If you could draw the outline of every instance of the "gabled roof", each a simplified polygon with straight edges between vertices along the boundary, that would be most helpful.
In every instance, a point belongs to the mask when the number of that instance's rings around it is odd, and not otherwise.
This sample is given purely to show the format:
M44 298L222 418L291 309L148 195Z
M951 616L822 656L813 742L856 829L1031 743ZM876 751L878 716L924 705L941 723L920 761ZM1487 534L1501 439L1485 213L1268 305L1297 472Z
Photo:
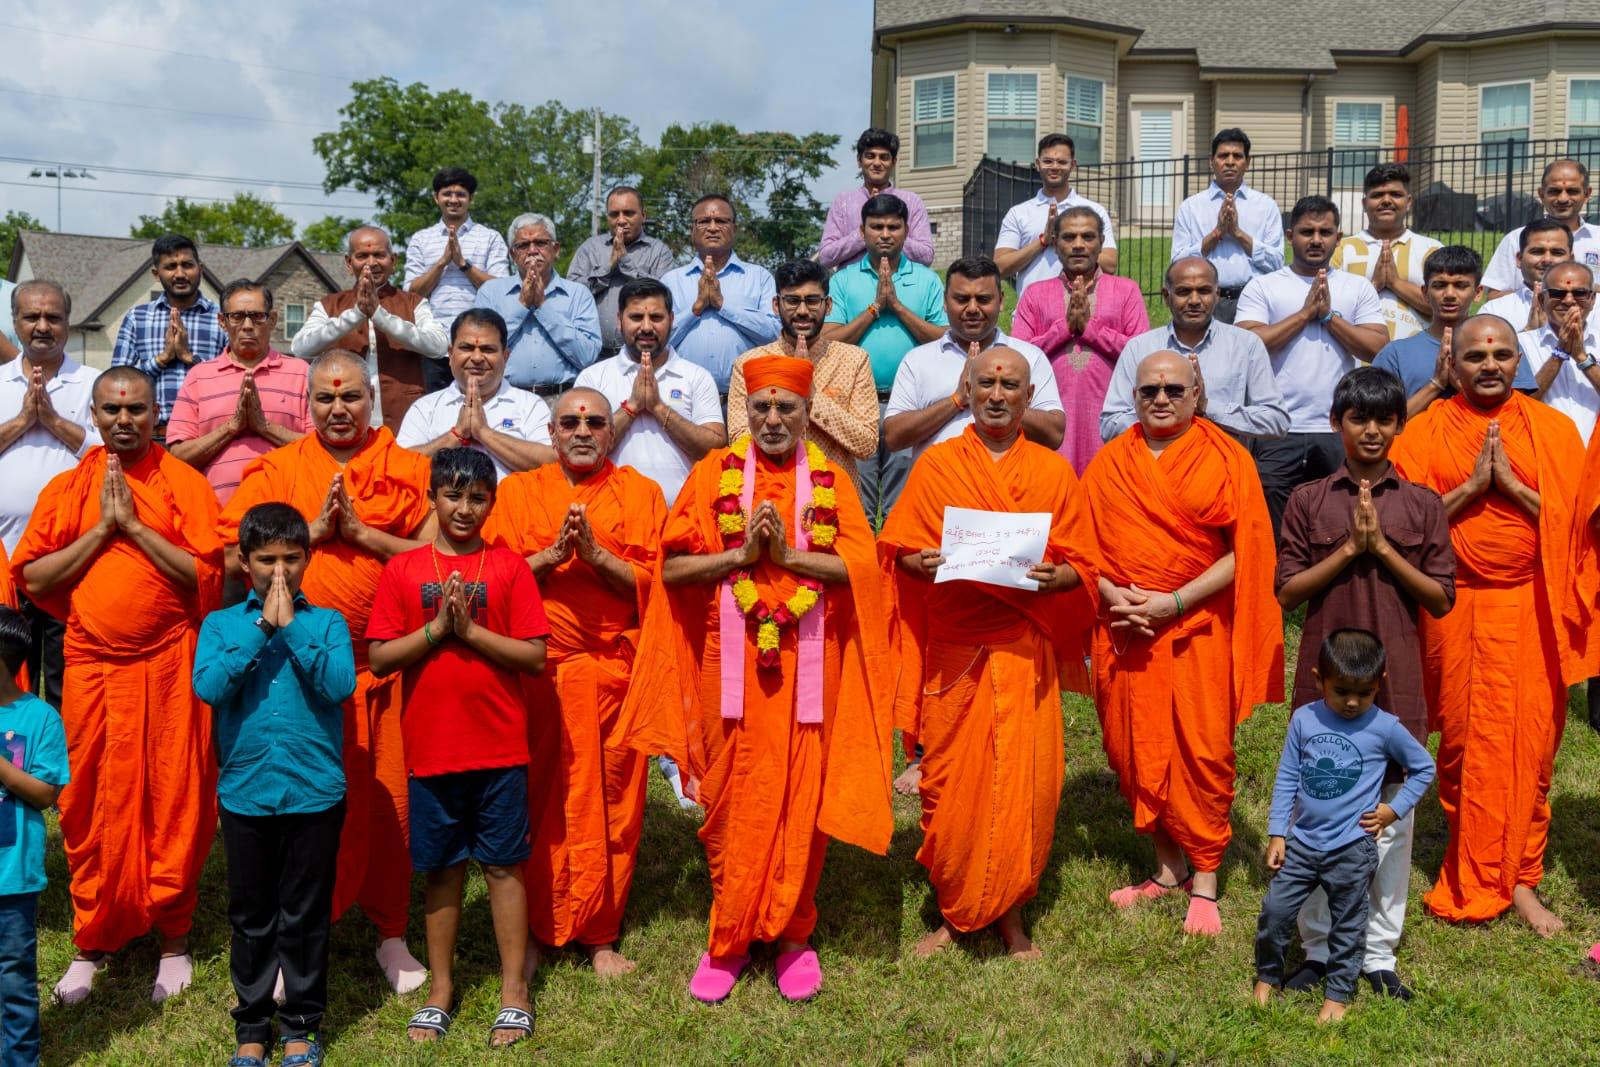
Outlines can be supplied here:
M1130 56L1192 55L1204 71L1305 73L1333 71L1337 55L1402 56L1432 41L1465 41L1574 28L1600 30L1600 0L1432 0L1340 0L1335 4L1266 0L1234 0L1224 5L1196 0L1169 0L1160 4L1129 0L875 0L874 40L890 34L970 22L1075 25L1131 38Z
M21 231L18 236L8 274L15 275L25 250L35 277L49 278L62 284L73 297L73 327L99 322L99 315L125 290L146 276L151 264L150 239ZM347 272L342 255L312 252L297 242L255 249L202 243L198 250L207 281L218 290L240 277L259 280L271 275L288 257L299 255L332 292L343 288Z

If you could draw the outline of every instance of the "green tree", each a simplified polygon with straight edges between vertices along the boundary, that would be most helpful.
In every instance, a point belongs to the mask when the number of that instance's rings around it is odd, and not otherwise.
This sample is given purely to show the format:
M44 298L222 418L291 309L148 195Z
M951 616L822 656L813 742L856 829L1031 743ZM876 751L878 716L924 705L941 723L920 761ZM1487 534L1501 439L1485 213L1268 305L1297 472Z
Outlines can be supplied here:
M686 127L675 124L664 129L657 147L641 154L639 185L654 223L653 232L680 253L687 250L691 206L700 196L715 193L730 196L740 219L738 249L742 257L768 263L811 253L818 241L827 210L811 194L808 183L832 165L832 154L839 137L815 132L799 136L784 132L742 132L728 123L702 123Z
M363 225L366 220L336 215L328 215L303 227L300 238L301 243L313 251L335 253L343 251L343 239L353 230Z
M14 247L18 233L25 230L44 232L48 229L42 222L24 211L8 210L0 221L0 277L9 271Z
M433 91L419 82L404 86L389 77L354 83L338 129L315 136L312 146L325 165L325 189L354 188L372 195L380 208L374 218L392 233L401 248L410 234L437 221L439 215L431 194L432 176L443 166L465 166L479 181L471 216L500 231L520 212L535 211L552 217L569 252L587 234L592 158L583 151L583 137L593 129L590 112L570 110L554 100L531 108L516 104L490 104L459 90ZM604 174L610 184L636 173L639 143L633 124L618 116L602 116Z
M213 202L197 202L181 197L169 202L159 215L142 215L131 230L131 236L152 239L166 233L180 233L198 242L243 247L259 247L277 244L293 239L295 231L294 223L271 204L252 193L238 192L231 201Z

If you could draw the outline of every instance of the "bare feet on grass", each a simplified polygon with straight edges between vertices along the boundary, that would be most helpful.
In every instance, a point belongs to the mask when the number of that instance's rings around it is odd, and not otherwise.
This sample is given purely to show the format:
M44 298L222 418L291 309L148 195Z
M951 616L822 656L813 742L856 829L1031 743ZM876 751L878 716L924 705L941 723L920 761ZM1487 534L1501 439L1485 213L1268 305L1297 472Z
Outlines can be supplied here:
M1541 903L1534 889L1524 886L1517 886L1513 892L1513 906L1519 916L1531 926L1541 937L1550 938L1564 928L1564 922Z
M921 774L920 761L910 763L902 773L893 780L893 791L903 796L915 796L919 793Z
M636 968L637 964L617 952L614 943L590 946L582 946L597 975L602 978L616 977L632 973Z
M1002 916L997 925L1007 954L1014 959L1024 961L1032 961L1042 959L1043 952L1034 944L1024 931L1021 919L1021 909L1020 905L1009 910Z
M1339 1022L1346 1016L1347 1005L1341 1002L1325 999L1317 1017L1318 1024L1325 1024Z
M1268 1006L1273 994L1279 989L1268 982L1256 981L1252 993L1252 998L1255 1005L1263 1008Z
M939 927L919 940L913 951L914 956L924 959L932 956L953 943L955 939L955 931L946 923L942 923Z

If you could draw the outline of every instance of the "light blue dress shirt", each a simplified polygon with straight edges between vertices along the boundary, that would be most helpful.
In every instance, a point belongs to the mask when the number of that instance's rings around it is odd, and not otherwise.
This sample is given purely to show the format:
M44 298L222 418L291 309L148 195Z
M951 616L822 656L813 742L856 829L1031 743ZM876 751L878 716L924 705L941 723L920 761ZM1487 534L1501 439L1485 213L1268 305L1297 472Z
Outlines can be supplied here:
M475 306L497 311L507 322L510 350L504 376L513 386L523 389L558 386L575 380L577 373L594 362L600 353L601 335L597 309L591 292L553 272L546 286L544 303L535 311L524 306L521 301L522 282L520 276L492 279L478 289Z
M734 253L717 273L723 301L721 309L709 309L699 317L692 313L705 263L699 260L665 273L661 279L671 292L674 324L670 342L679 355L705 369L713 376L720 394L726 395L734 359L746 351L775 341L782 325L772 306L776 292L773 277L765 268L744 262Z
M1240 230L1251 238L1253 247L1249 254L1233 237L1223 237L1207 257L1217 270L1219 287L1242 288L1254 275L1268 274L1281 268L1285 262L1283 254L1284 233L1279 205L1268 195L1242 184L1234 196ZM1186 256L1202 256L1202 241L1216 226L1226 194L1214 180L1207 189L1184 200L1176 214L1171 252L1173 261Z

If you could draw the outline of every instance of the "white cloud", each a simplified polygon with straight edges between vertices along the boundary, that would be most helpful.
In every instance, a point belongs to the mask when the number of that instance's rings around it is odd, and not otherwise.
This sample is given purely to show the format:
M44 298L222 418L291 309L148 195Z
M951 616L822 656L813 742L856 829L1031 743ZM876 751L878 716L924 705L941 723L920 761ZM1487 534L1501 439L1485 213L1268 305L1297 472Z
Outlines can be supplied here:
M0 79L0 152L8 156L230 177L242 176L320 182L323 170L309 143L315 132L335 126L351 80L385 74L437 88L460 88L482 98L534 104L554 98L573 108L595 106L632 118L648 141L671 123L723 120L745 128L838 133L843 153L868 116L870 5L858 0L826 0L798 7L706 0L691 7L659 0L587 0L582 4L327 5L287 0L268 6L169 0L143 7L60 0L45 20L38 9L0 17L8 57ZM227 184L96 171L96 179L63 181L63 224L67 231L124 235L140 213L154 213L173 194L232 196ZM29 164L0 162L0 183L1 203L56 225L55 183L28 177ZM254 190L303 223L342 205L368 203L366 194L268 186ZM851 179L853 167L841 167L818 184L820 200ZM158 195L118 195L117 189Z

